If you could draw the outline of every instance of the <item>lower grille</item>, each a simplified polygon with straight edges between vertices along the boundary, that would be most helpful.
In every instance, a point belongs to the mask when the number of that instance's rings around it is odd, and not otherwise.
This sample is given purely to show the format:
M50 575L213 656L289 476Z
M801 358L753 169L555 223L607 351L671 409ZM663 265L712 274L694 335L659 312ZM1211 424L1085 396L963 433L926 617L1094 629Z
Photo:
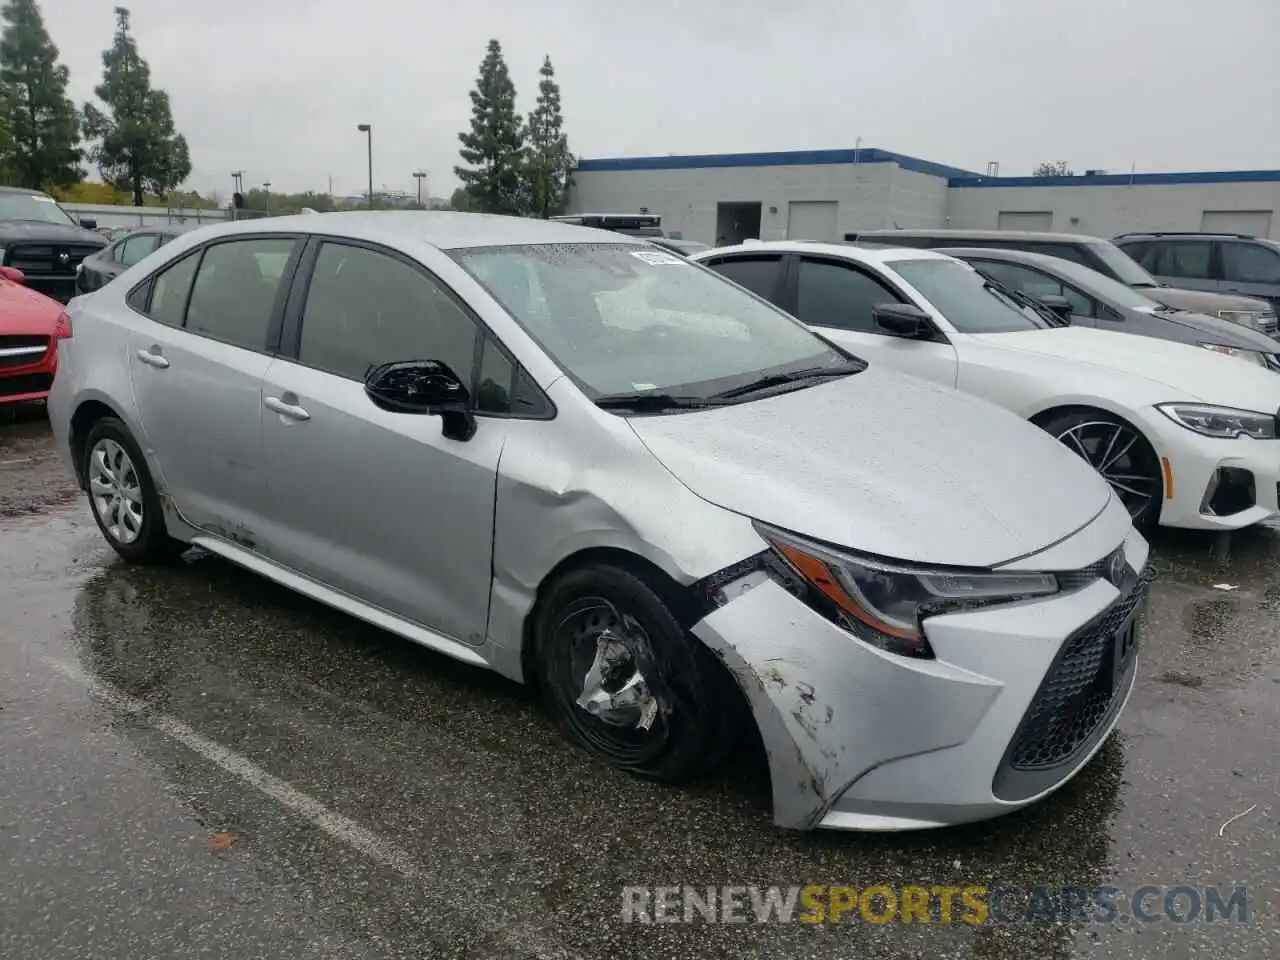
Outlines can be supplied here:
M1145 598L1151 574L1146 571L1133 582L1130 590L1100 617L1067 640L1046 675L1025 714L993 784L996 795L1008 800L1034 795L1057 782L1059 770L1076 759L1093 742L1105 721L1117 710L1124 697L1136 658L1131 652L1119 677L1116 671L1116 636Z
M8 377L0 377L0 398L17 396L32 393L46 393L50 389L53 379L53 375L48 373L39 373Z

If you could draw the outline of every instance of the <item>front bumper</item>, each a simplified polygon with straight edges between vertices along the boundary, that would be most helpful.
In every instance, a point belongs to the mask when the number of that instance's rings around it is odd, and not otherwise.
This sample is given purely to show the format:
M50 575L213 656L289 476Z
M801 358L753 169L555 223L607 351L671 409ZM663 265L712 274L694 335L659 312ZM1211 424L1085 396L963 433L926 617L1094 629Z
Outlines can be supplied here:
M1160 516L1161 526L1209 530L1232 530L1247 527L1280 513L1280 440L1256 440L1251 438L1217 439L1202 436L1175 423L1153 407L1142 412L1138 426L1152 444L1164 470L1164 496Z
M722 659L746 694L767 752L772 782L775 823L782 827L875 830L917 829L973 821L1009 812L1036 801L1068 780L1091 758L1113 728L1132 688L1134 658L1127 659L1125 670L1102 677L1103 669L1113 669L1108 618L1128 604L1136 612L1143 596L1148 545L1129 525L1122 507L1114 505L1092 524L1112 531L1104 555L1123 538L1133 596L1104 580L1039 601L931 618L925 628L936 659L911 659L888 654L854 638L764 576L695 625L693 632ZM1110 684L1104 710L1091 703L1090 728L1063 749L1042 749L1045 738L1065 735L1052 724L1093 695L1084 689L1064 692L1053 684L1093 680L1095 675ZM1040 554L1041 570L1069 569L1061 560L1075 558L1074 539L1097 540L1097 530L1087 530ZM1069 711L1045 697L1079 695Z

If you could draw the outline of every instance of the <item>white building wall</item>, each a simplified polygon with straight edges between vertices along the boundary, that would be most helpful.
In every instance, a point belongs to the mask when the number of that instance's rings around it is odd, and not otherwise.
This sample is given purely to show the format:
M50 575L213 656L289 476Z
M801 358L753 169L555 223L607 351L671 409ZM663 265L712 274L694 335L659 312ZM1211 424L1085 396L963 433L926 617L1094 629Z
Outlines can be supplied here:
M680 233L684 238L710 244L716 243L717 204L728 202L761 202L761 239L786 239L790 201L837 202L839 235L861 229L918 226L943 226L947 187L944 179L901 169L895 163L862 163L725 167L702 167L652 170L576 171L569 212L646 212L662 215L664 231Z
M1052 212L1052 231L1085 234L1109 238L1127 231L1156 230L1200 231L1205 211L1272 211L1271 236L1280 240L1280 182L1205 183L1072 186L949 187L946 226L958 229L997 229L1001 212Z

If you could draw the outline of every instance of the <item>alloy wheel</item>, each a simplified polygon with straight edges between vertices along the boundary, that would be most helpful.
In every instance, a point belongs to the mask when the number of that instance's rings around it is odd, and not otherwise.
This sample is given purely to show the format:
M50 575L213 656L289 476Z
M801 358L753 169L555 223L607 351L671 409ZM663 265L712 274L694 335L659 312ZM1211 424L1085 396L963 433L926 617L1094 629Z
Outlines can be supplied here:
M144 517L143 493L140 477L129 455L122 445L112 439L104 437L95 444L89 454L89 491L95 511L108 535L121 544L127 545L136 541L141 534Z
M1079 421L1056 435L1057 439L1084 459L1109 483L1133 518L1139 518L1160 494L1162 483L1158 468L1143 439L1132 427L1109 420Z

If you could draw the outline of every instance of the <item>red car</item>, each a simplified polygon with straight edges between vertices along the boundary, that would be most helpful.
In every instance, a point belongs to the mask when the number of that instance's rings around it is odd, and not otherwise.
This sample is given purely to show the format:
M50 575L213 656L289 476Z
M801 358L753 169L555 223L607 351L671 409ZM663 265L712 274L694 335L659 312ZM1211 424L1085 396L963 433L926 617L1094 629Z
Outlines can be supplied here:
M45 399L54 378L57 357L56 340L70 335L70 328L61 303L23 286L23 273L10 267L0 267L0 405Z

